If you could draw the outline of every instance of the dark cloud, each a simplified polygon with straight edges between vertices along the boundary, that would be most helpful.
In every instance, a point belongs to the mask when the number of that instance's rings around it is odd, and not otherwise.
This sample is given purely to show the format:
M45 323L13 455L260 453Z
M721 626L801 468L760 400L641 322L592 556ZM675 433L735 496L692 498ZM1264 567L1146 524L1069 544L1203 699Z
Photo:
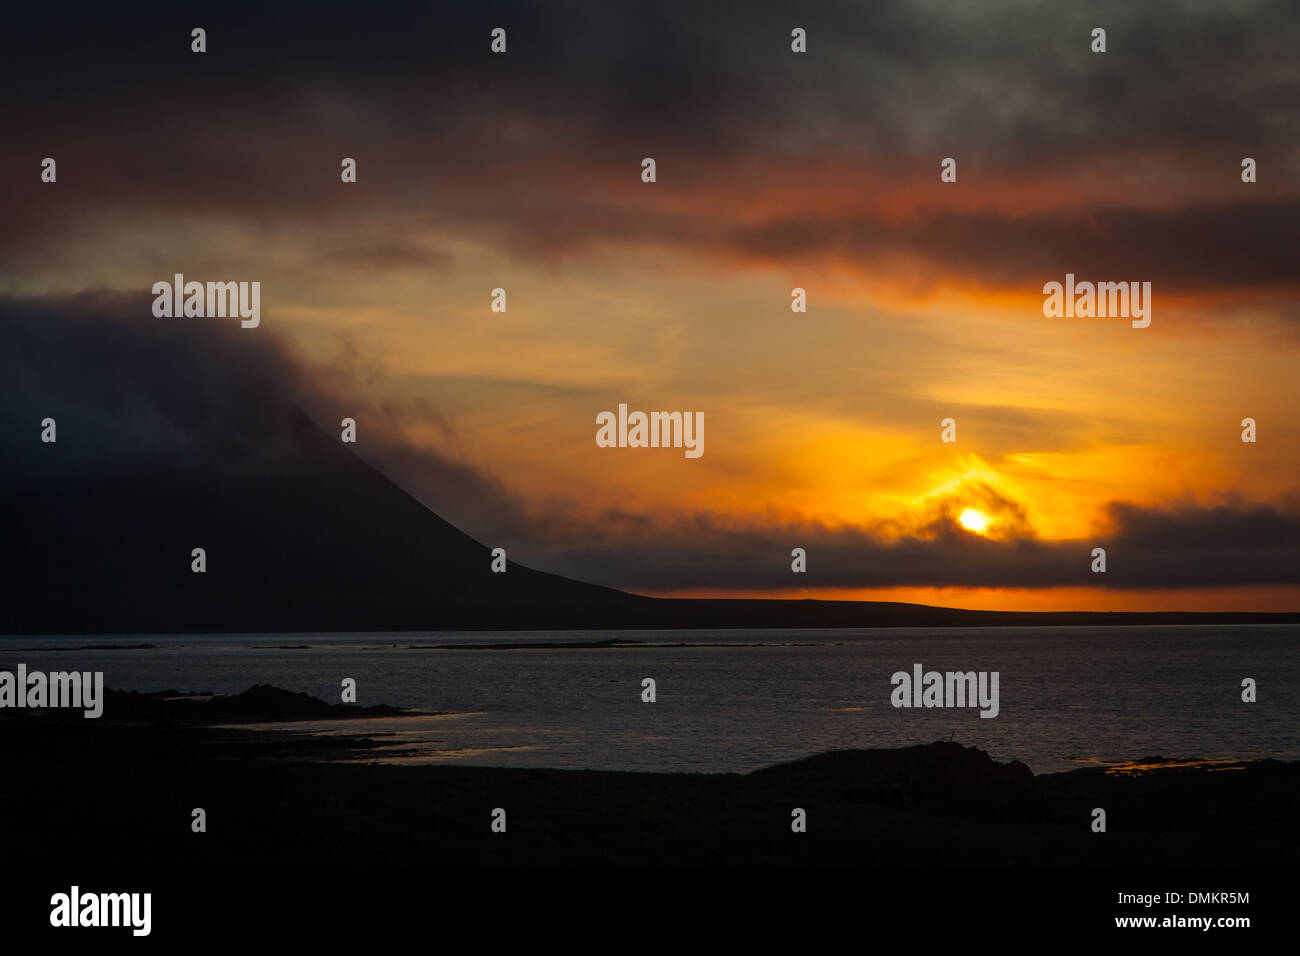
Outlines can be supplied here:
M306 416L334 435L343 416L358 421L358 452L435 510L484 529L523 521L512 499L490 479L436 451L406 444L402 429L426 423L451 439L452 427L430 403L367 397L373 380L363 360L343 349L340 360L327 370L307 367L267 329L246 330L234 319L158 319L151 316L152 297L94 292L42 300L0 299L0 320L6 332L6 347L0 354L0 446L7 466L0 474L0 488L16 489L55 484L83 485L127 475L147 475L150 469L258 472L286 465L299 447L295 433ZM56 420L58 441L48 445L39 440L42 419Z
M0 300L7 345L0 355L0 379L5 389L0 418L8 459L15 467L5 470L5 480L16 483L61 472L91 475L192 456L200 449L222 448L216 462L238 468L277 455L278 440L296 411L284 398L301 384L302 374L276 339L262 336L255 347L237 320L164 321L151 318L152 295L89 292L40 301ZM32 441L44 417L56 419L59 439L55 447Z
M1037 294L1043 281L1061 281L1066 271L1075 273L1077 281L1150 281L1161 291L1187 292L1202 289L1276 288L1296 285L1300 256L1293 238L1300 212L1300 199L1267 202L1244 202L1228 205L1194 203L1171 211L1111 205L1016 216L991 212L931 214L898 225L867 217L798 219L737 230L723 248L772 262L833 257L840 261L870 263L893 257L928 261L945 274L955 274L997 287L1025 282L1028 291Z
M445 3L390 10L375 6L217 7L179 12L165 5L72 14L40 5L19 7L0 41L6 134L0 148L0 192L11 226L0 241L0 277L58 262L62 243L96 221L145 221L151 216L292 226L321 269L445 266L445 254L421 241L430 231L478 235L518 256L551 258L649 242L678 250L767 259L837 255L868 261L903 254L994 283L1088 268L1142 276L1174 288L1227 288L1288 282L1298 265L1288 230L1297 202L1210 201L1205 183L1173 186L1163 166L1194 155L1220 157L1229 182L1243 154L1261 159L1261 186L1286 182L1297 164L1300 15L1289 2L1043 5L1005 2L682 3ZM711 205L707 191L769 190L771 172L827 158L930 180L945 155L961 157L964 190L1015 182L1027 172L1054 175L1077 211L1035 215L953 211L900 223L866 213L802 218L802 193L789 193L789 215L740 216ZM1119 152L1130 157L1133 204L1094 205L1070 172L1082 161ZM638 162L647 154L661 161L658 200L689 183L702 200L659 208L634 189ZM360 159L357 188L339 190L337 162L344 154ZM61 161L57 190L38 183L36 163L47 154ZM509 54L491 56L487 36L495 25L509 29ZM209 30L209 53L189 53L189 29L202 23ZM809 30L810 53L791 55L788 35L795 24ZM1109 30L1109 53L1087 51L1093 26ZM1159 211L1147 208L1145 182L1171 201ZM816 167L809 164L804 186L816 189Z
M897 144L945 139L1003 152L1098 146L1142 137L1204 146L1207 139L1297 139L1294 98L1300 71L1293 55L1300 32L1300 16L1286 0L1216 4L1193 2L1034 4L1005 0L956 5L945 0L733 3L729 0L643 0L613 4L485 1L472 4L373 5L315 4L309 10L275 5L223 4L177 11L173 4L137 4L129 10L66 10L28 5L12 11L1 50L23 83L15 92L29 102L68 111L87 97L110 103L121 90L195 92L193 110L223 98L265 108L283 102L276 94L320 83L371 101L405 126L432 127L451 107L507 106L560 119L581 115L598 138L674 134L708 152L785 144L791 134L848 136L851 142ZM510 31L509 54L495 58L488 53L488 32L498 25ZM201 24L209 31L209 52L199 59L189 53L189 30ZM790 29L807 28L810 52L800 59L789 54ZM1089 52L1090 30L1106 27L1110 50L1102 57ZM143 114L164 128L179 117ZM377 123L357 114L356 124Z
M1074 541L1045 541L1032 538L989 539L963 531L953 514L942 514L920 532L894 540L866 529L826 527L812 524L740 528L710 515L650 528L637 516L608 514L601 539L583 545L555 549L546 567L551 570L633 590L664 592L704 589L768 591L811 588L877 589L907 587L1181 589L1300 584L1300 513L1265 506L1154 508L1115 503L1108 508L1114 525L1092 538ZM791 549L802 546L808 554L808 572L797 576L790 571ZM1107 573L1091 572L1092 552L1097 546L1107 549Z

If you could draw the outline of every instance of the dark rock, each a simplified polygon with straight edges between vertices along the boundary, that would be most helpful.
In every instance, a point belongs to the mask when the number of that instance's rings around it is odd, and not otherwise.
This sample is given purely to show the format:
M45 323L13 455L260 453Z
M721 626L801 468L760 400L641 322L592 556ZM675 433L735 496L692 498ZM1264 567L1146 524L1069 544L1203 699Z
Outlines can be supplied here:
M788 787L792 793L801 791L840 796L849 800L876 803L899 809L951 811L999 819L1018 819L1043 817L1047 808L1030 769L1019 761L998 764L984 751L948 741L897 749L834 751L756 771L751 776Z

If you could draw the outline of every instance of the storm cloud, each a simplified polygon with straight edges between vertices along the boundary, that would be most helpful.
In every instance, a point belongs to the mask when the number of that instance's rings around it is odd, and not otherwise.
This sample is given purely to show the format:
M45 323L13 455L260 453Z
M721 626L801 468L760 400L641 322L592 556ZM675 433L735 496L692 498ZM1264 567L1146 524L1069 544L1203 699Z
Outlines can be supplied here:
M0 281L14 287L46 269L80 264L67 242L89 229L117 232L127 263L155 255L139 234L155 219L239 226L263 235L294 234L311 269L449 269L456 265L453 237L471 237L516 257L557 264L597 249L656 247L681 257L761 265L830 260L875 273L904 258L919 269L1030 289L1066 270L1134 274L1179 291L1294 288L1297 260L1289 230L1297 211L1300 16L1285 2L1044 5L1004 2L969 5L918 1L874 3L487 3L402 9L314 6L311 13L234 6L203 16L210 52L189 53L190 21L166 6L64 18L38 6L18 9L3 39L7 128L0 154L8 228L0 244ZM981 201L944 194L901 217L887 211L891 196L932 186L944 156L959 158L961 190L980 189ZM640 159L655 156L661 171L653 198L637 188ZM340 196L337 164L343 155L359 160L358 188ZM47 154L60 162L58 190L45 189L34 172ZM1260 183L1243 192L1238 165L1246 154L1259 160ZM496 25L508 29L509 53L491 56L487 36ZM1089 32L1098 24L1109 30L1106 56L1089 53ZM793 26L808 30L809 54L788 51Z

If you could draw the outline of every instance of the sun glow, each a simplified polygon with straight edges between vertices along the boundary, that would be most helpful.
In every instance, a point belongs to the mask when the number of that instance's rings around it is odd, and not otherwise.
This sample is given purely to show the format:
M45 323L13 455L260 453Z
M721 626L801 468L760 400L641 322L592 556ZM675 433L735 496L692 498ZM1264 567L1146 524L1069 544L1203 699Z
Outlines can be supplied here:
M990 518L974 508L968 508L963 511L959 517L959 523L966 529L976 533L983 534L986 530L990 522Z

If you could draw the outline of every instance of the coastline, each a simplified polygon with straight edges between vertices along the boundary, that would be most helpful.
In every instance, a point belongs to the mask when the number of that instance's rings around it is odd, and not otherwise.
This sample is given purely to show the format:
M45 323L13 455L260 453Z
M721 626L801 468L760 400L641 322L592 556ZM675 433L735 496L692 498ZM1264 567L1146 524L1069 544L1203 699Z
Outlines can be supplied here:
M739 775L530 769L458 765L406 766L371 761L383 740L363 733L301 734L290 723L304 719L400 719L401 710L325 704L304 695L264 688L207 702L114 692L114 717L89 722L52 714L0 719L0 744L23 771L23 786L0 789L0 814L12 823L7 840L34 858L51 853L127 854L142 866L641 866L645 865L968 866L1294 865L1300 862L1300 824L1292 810L1300 793L1300 763L1268 760L1231 763L1138 760L1133 764L1034 775L1022 762L998 763L982 751L947 741L895 749L833 751ZM207 812L208 832L192 833L189 815L198 806ZM1091 813L1106 808L1108 832L1092 832ZM507 832L492 831L492 810L506 810ZM806 832L791 831L792 810L806 812Z

